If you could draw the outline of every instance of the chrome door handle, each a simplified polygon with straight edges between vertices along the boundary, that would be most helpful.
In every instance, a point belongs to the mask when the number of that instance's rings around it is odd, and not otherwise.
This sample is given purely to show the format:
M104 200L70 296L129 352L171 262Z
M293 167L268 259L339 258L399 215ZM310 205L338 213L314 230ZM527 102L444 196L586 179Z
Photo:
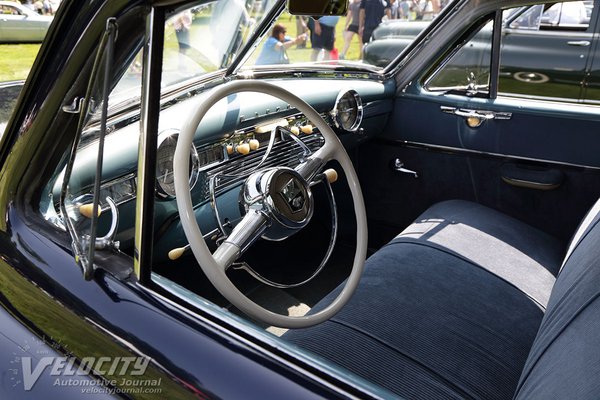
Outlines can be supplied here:
M588 47L591 43L592 42L583 40L584 41L568 41L567 44L571 46Z
M484 121L496 119L497 120L510 120L512 117L512 113L508 112L498 112L483 110L463 109L452 107L445 106L441 106L440 108L442 112L449 114L455 115L464 118L467 123L468 127L474 128L479 127Z

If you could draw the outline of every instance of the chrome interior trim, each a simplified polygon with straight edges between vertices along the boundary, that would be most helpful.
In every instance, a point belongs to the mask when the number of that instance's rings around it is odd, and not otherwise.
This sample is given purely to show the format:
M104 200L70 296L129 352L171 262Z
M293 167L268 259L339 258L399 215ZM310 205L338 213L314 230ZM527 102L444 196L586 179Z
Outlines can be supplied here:
M335 126L339 129L342 129L349 132L356 132L359 128L362 122L364 114L364 109L361 97L355 90L351 89L349 90L342 90L338 95L335 101L333 109L330 113ZM342 122L340 119L340 111L339 109L341 100L347 96L351 96L355 102L356 114L356 119L349 128L344 127Z
M191 167L189 181L192 190L198 181L200 165L198 151L196 147L193 144L190 148ZM177 142L178 137L180 130L171 128L160 132L158 135L157 143L157 156L161 147L165 141L172 138ZM156 193L159 198L164 199L175 199L175 194L170 192L160 183L162 182L158 179L162 177L156 176ZM156 161L160 163L160 160Z
M325 176L322 173L318 181L312 181L311 186L315 185L321 182L326 186L331 213L331 225L332 227L328 249L316 270L306 279L300 282L289 284L280 283L267 279L253 269L249 264L245 263L233 264L234 269L240 269L244 270L256 279L264 284L281 289L288 289L298 287L312 281L323 269L329 260L333 252L336 243L338 232L338 220L337 205L331 185Z
M533 158L499 153L487 152L476 150L459 148L447 146L423 143L419 142L395 140L383 140L385 141L410 147L443 151L465 154L470 154L495 157L504 158L508 158L517 160L539 162L569 167L596 170L600 170L600 167L577 164L551 160Z

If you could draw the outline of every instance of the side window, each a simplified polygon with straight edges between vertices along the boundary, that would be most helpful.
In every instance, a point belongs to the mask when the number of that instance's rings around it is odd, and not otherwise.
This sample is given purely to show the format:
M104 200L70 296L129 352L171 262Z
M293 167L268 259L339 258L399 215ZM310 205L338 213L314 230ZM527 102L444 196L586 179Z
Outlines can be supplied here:
M591 12L593 8L593 2L576 1L574 2L566 2L553 4L544 11L541 18L541 24L540 28L548 30L556 29L577 30L585 30L589 27ZM590 3L587 5L583 3Z
M469 39L448 58L442 65L425 83L425 88L430 91L449 91L460 92L470 96L489 96L490 86L491 46L492 41L493 21L491 21L486 24L474 35Z
M521 13L522 9L512 9L504 13L503 18L505 20L509 20L508 26L512 29L532 30L535 31L539 30L544 10L544 5L541 4L530 7ZM514 14L516 17L512 18Z
M589 1L557 2L508 9L503 12L501 29L500 60L498 75L498 96L569 102L597 102L597 88L599 79L594 72L600 61L591 59L595 40L591 18L594 2ZM447 57L441 65L425 82L425 88L430 91L437 91L461 93L470 96L488 96L490 92L490 75L491 62L493 22L489 22L461 46Z
M546 100L555 100L577 102L582 98L582 86L594 39L590 19L594 3L586 1L573 1L575 2L549 3L516 9L506 10L503 15L502 41L500 55L499 94L503 96L522 97Z
M21 15L21 14L18 9L9 5L3 5L2 8L2 14L17 15Z

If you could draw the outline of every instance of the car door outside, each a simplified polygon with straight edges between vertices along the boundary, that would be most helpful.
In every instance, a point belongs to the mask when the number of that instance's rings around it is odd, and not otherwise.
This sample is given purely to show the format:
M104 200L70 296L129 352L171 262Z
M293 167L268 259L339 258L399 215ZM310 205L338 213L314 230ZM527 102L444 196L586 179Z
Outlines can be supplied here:
M531 7L526 13L536 15L537 23L522 27L511 19L505 22L502 32L501 63L499 93L517 94L550 98L577 100L581 98L581 83L587 68L595 30L595 24L589 23L573 24L561 23L568 10L562 8L564 3L556 3L543 11L543 5ZM557 22L549 21L553 10ZM574 2L579 5L584 9L583 2Z
M0 18L4 27L2 35L3 40L10 42L35 40L39 38L38 28L36 21L32 20L26 15L22 14L16 7L8 6L4 6L5 11L11 14L2 14Z

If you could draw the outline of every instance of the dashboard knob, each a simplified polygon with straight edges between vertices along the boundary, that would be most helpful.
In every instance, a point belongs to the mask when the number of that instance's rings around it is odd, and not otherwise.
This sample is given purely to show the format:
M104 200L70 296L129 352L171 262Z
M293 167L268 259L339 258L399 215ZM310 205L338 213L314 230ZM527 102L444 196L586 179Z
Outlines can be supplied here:
M84 204L79 207L79 210L80 214L87 218L91 218L92 217L93 209L93 204ZM99 218L99 215L100 217L102 211L99 205L97 212Z
M186 247L182 247L173 249L174 250L169 251L168 256L169 259L173 261L178 259L179 258L183 255L185 251L187 246Z
M249 144L249 149L253 151L258 149L260 146L260 142L256 139L251 139L248 144Z
M298 126L292 126L290 130L294 135L298 136L300 132L300 130Z
M239 144L236 148L236 151L240 154L245 155L249 154L250 150L250 144L246 143L241 143L243 144Z
M338 179L338 174L336 170L334 169L328 169L324 171L324 173L329 183L333 183L337 181Z
M234 151L233 146L234 145L228 145L227 144L226 149L228 155L232 155Z
M191 248L190 244L187 244L186 246L173 249L169 251L168 256L170 260L174 261L181 257L187 250Z
M312 133L314 128L313 127L312 125L308 124L303 126L302 125L301 130L302 132L307 135Z

